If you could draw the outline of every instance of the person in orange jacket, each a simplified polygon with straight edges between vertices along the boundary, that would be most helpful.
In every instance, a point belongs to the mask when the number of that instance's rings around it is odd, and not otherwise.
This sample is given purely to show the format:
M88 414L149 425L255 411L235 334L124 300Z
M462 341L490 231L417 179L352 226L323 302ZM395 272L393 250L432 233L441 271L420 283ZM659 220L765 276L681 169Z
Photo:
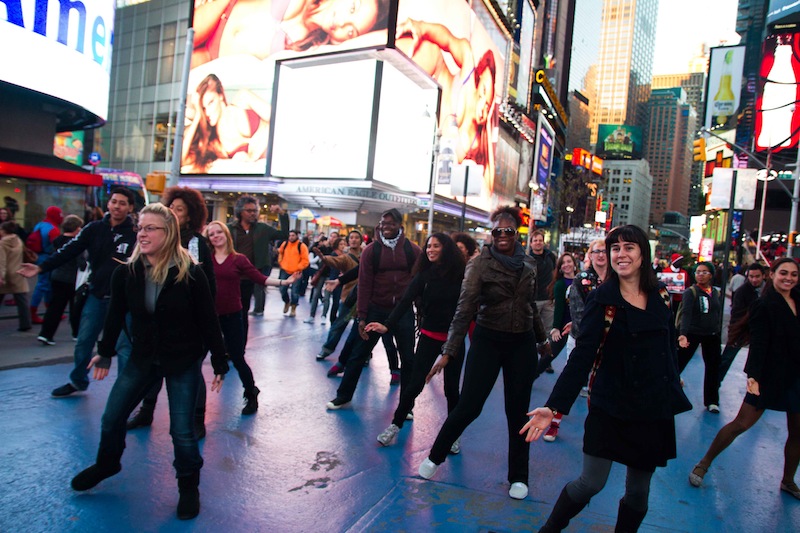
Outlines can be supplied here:
M297 272L301 272L309 266L309 252L307 247L299 238L298 232L294 230L289 230L288 240L280 245L278 262L281 268L279 276L281 280L287 279ZM300 295L299 288L299 281L295 281L289 286L281 286L280 290L284 304L283 313L291 317L296 316L296 310L299 300Z

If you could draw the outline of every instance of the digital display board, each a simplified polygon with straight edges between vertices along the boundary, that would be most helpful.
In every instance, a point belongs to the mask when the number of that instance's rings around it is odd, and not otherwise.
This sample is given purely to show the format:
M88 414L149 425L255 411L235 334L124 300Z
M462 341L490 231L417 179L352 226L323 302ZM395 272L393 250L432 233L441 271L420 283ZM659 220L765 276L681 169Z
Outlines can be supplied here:
M715 47L710 50L708 84L707 98L705 114L705 127L709 129L722 130L736 129L741 103L742 82L745 54L745 46L732 46L730 47Z
M800 61L798 57L800 50L800 34L795 33L769 35L764 41L762 58L759 73L759 89L756 101L755 132L755 147L757 151L770 149L774 152L796 147L800 138L800 106L795 105L800 98L800 88L797 81L800 70Z
M622 125L599 124L598 129L598 139L595 151L597 155L606 160L618 160L641 159L642 155L643 143L642 129L636 126Z

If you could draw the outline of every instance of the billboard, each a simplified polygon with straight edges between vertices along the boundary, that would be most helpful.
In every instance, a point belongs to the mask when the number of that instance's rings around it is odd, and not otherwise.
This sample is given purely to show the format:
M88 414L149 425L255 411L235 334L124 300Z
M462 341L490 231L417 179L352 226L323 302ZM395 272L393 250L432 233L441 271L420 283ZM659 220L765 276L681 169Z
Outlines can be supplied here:
M796 0L770 0L766 17L766 25L770 25L774 23L785 22L797 22L800 18L800 1Z
M800 87L797 80L800 73L800 34L771 34L765 39L759 75L759 91L756 100L755 135L755 150L762 151L771 148L773 152L796 147L800 136L800 106L795 105L800 98Z
M607 160L620 160L641 159L643 147L642 129L636 126L600 124L598 127L598 139L595 152L601 158Z
M78 166L83 166L84 133L83 129L78 131L58 133L54 139L54 155L62 159Z
M549 184L553 158L553 149L555 133L543 115L539 113L538 120L538 132L535 146L534 167L534 178L538 186L539 190L543 191L548 189Z
M273 85L276 60L306 55L386 45L392 15L389 0L356 1L346 10L339 9L340 2L329 0L314 2L287 2L283 0L262 0L256 3L250 2L195 0L192 10L192 23L195 33L190 72L181 167L181 174L203 174L264 175L266 171ZM313 106L314 94L321 91L322 87L308 86L303 104Z
M439 120L442 147L453 146L453 165L470 161L481 167L482 186L480 195L467 198L467 204L490 212L497 204L513 202L516 179L507 186L504 176L498 176L495 161L495 149L498 142L498 105L503 99L507 83L505 49L496 44L499 32L496 26L487 28L478 14L464 0L399 0L395 46L442 87ZM449 185L439 183L437 194L451 197ZM486 7L477 0L473 6L485 13Z
M108 106L115 0L81 0L70 2L59 2L43 0L17 0L4 3L3 17L0 21L0 80L63 100L86 110L104 122L108 113ZM80 83L74 81L79 77Z
M736 128L738 117L742 102L741 98L743 73L745 54L745 46L714 47L710 50L707 98L704 124L707 129L714 129L731 130Z

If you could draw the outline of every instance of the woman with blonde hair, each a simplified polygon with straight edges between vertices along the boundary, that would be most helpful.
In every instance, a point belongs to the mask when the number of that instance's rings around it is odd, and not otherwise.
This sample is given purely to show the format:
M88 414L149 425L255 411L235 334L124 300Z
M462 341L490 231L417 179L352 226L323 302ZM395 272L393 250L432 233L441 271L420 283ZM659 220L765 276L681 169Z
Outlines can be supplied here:
M301 274L297 273L285 280L269 279L255 268L246 256L235 251L231 233L224 222L212 221L206 228L205 233L212 247L213 263L217 286L215 308L223 335L226 348L244 386L245 406L242 411L243 416L254 414L258 408L257 396L261 392L255 384L252 371L244 358L246 339L243 322L240 286L240 280L244 277L264 286L282 286L291 285Z
M136 247L126 266L118 267L112 275L110 304L97 354L88 363L98 381L104 379L108 374L116 343L129 312L131 317L130 336L132 340L130 363L126 365L112 387L101 423L101 435L96 463L72 478L72 488L78 491L88 490L121 470L121 459L125 446L126 422L131 412L149 389L160 379L166 379L170 414L170 432L172 436L180 498L177 508L178 519L192 519L199 513L199 473L203 463L194 429L193 420L201 365L207 350L212 351L211 361L215 375L211 390L219 392L228 369L227 357L209 286L204 273L181 245L177 218L171 210L158 202L145 207L140 213Z

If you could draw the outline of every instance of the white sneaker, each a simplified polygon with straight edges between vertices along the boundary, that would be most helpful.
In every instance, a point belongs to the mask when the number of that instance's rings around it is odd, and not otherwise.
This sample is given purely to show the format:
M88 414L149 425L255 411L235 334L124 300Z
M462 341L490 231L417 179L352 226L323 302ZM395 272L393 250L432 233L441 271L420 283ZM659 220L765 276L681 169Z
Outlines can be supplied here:
M581 397L588 397L589 395L589 391L588 387L582 387L580 394Z
M390 424L382 433L378 435L377 440L382 446L388 446L393 443L400 430L398 426L394 424Z
M303 322L307 324L312 324L315 322L315 318L314 317L310 317L306 319Z
M719 406L715 404L710 404L707 409L710 413L719 414L720 410Z
M419 468L419 474L421 478L427 479L431 479L436 472L439 466L431 461L428 457L421 464Z
M516 482L511 485L509 492L509 496L514 499L521 500L526 498L528 494L528 486L521 482Z
M406 416L405 418L409 421L414 420L414 416L413 411L409 411Z
M452 445L449 453L455 455L459 454L461 450L460 443L460 436Z

